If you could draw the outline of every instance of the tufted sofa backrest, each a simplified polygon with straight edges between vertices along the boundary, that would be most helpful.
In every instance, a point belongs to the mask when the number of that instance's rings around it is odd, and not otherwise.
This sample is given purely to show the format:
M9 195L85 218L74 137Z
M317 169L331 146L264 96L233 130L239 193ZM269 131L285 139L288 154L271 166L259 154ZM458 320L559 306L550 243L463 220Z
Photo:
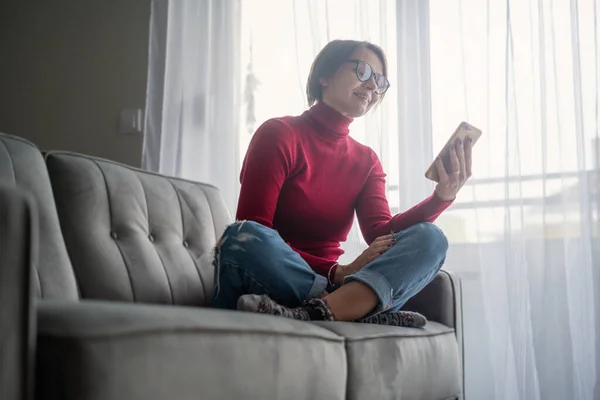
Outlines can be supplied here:
M45 156L64 238L82 298L199 306L208 305L212 293L213 275L211 263L213 249L217 239L231 221L231 216L218 189L212 186L163 176L132 168L109 161L71 153L53 152Z

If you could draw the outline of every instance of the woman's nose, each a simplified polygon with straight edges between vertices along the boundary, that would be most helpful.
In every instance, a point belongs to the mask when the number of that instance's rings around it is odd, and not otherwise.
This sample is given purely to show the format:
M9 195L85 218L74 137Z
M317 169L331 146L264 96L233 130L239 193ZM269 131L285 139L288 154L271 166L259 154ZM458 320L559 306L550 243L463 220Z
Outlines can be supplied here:
M375 78L374 74L370 79L367 80L363 83L366 88L370 90L375 91L377 87L375 79Z

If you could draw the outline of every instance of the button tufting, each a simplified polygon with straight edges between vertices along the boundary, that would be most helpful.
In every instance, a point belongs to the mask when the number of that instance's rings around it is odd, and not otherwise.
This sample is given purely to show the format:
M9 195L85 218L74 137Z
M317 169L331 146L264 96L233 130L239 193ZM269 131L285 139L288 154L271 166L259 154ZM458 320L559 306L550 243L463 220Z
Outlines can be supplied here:
M154 238L153 235L150 234L148 237L148 239L151 241L149 242L154 242Z
M113 231L110 234L111 237L116 240L118 237L117 233Z
M188 242L184 240L183 242L183 246L186 248L190 247L189 246Z

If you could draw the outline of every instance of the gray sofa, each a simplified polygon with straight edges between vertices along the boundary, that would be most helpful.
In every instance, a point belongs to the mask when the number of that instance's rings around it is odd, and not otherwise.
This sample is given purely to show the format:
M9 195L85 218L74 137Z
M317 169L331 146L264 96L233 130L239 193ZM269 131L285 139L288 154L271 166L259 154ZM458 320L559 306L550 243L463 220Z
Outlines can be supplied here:
M443 270L433 282L407 304L405 308L422 312L430 319L424 330L346 323L307 323L276 317L209 308L212 286L211 251L217 239L232 219L218 191L214 186L149 173L97 158L62 152L41 153L33 144L15 137L0 135L0 185L11 186L28 193L37 208L39 231L38 260L33 271L32 288L36 317L37 343L35 357L35 396L39 399L390 399L463 399L461 293L458 278ZM27 281L26 273L15 272L10 279ZM26 364L35 346L30 345L21 362ZM27 259L8 267L27 269ZM22 248L32 245L21 231ZM15 284L1 280L0 292ZM0 204L4 204L5 191L0 191ZM22 321L23 315L14 315L15 321Z
M34 353L35 339L35 323L33 311L33 297L31 291L31 274L37 253L37 235L35 206L22 191L9 186L0 186L0 303L1 307L0 318L0 400L18 400L31 398L32 391L31 377L32 357Z

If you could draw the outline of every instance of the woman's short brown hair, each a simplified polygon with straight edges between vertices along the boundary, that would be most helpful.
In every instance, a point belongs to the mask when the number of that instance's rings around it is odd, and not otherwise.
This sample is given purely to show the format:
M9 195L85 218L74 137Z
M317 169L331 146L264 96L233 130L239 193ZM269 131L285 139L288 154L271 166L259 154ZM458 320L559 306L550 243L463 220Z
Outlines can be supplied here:
M372 43L364 41L346 40L335 40L328 43L319 53L312 64L307 83L307 97L309 106L311 106L317 101L322 100L322 86L320 82L320 78L328 78L332 76L337 72L344 62L351 58L355 51L361 47L367 48L375 53L381 61L383 66L383 75L387 76L387 60L384 51L378 46ZM381 95L380 100L384 97Z

